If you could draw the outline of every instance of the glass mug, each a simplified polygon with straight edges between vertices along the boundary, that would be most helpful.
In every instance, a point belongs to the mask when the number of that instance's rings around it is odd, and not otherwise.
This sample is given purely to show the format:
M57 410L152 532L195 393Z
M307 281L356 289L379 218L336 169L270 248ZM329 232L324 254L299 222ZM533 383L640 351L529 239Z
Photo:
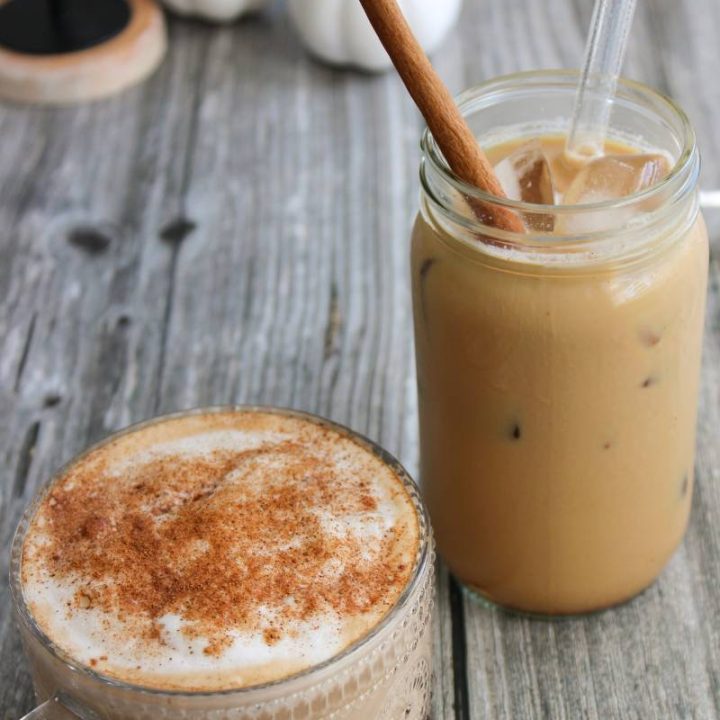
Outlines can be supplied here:
M16 619L30 667L39 706L22 720L41 718L51 720L148 720L160 718L186 718L194 720L312 720L330 718L341 720L366 720L371 717L386 720L425 720L429 714L431 666L431 621L434 592L434 545L428 518L415 483L398 462L378 445L342 426L308 414L295 411L242 407L238 410L259 410L312 420L351 438L389 466L403 483L416 509L420 530L420 543L414 573L397 603L373 630L336 656L305 671L277 681L236 690L212 692L161 691L125 683L106 677L66 656L37 626L23 599L20 571L23 542L31 519L54 480L39 491L20 522L12 545L10 583ZM128 432L136 431L171 418L213 412L211 407L153 419L115 433L70 461L55 477L93 450Z
M422 139L421 207L412 236L411 259L420 420L421 480L440 554L463 585L488 602L522 612L546 615L583 613L626 601L652 583L683 538L691 503L697 401L708 260L707 234L697 201L698 154L690 121L676 104L642 84L622 81L613 106L610 138L629 146L666 153L675 161L671 173L656 185L634 195L586 205L547 206L497 199L459 181L450 171L428 131ZM573 72L543 71L502 77L463 94L458 101L474 133L487 149L517 138L567 134L578 76ZM553 232L532 231L519 235L482 224L470 209L467 197L512 208L536 228L555 228Z

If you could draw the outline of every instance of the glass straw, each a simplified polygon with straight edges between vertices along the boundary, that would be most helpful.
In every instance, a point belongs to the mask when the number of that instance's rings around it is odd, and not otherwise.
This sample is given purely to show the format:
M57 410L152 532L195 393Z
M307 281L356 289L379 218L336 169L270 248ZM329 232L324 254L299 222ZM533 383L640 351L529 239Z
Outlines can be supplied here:
M567 139L566 150L570 155L589 157L603 154L611 107L622 65L637 0L596 0L585 52L584 66L577 91L571 127Z

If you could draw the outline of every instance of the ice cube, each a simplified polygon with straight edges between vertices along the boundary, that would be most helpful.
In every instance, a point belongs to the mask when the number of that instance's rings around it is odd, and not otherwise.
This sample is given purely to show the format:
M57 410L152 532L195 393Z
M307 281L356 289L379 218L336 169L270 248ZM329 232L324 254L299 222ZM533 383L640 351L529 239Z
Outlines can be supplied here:
M539 141L535 140L523 144L495 166L496 173L508 198L534 204L553 204L554 200L553 188L549 165L542 150Z
M607 155L591 160L579 170L563 195L562 200L563 205L587 204L608 201L622 198L650 187L658 182L670 172L670 165L666 157L660 154L635 154ZM556 223L556 230L561 233L586 233L620 228L629 222L638 211L638 208L624 207L611 210L586 211L579 213L561 215Z
M634 155L608 155L597 158L587 163L577 174L564 194L562 203L568 205L599 202L617 199L639 192L654 185L669 173L670 164L664 155L647 153Z
M554 201L554 188L549 164L543 152L540 141L532 140L519 147L495 166L495 172L508 198L534 204L552 205ZM538 213L525 213L524 218L527 225L536 230L552 231L553 227L553 215Z

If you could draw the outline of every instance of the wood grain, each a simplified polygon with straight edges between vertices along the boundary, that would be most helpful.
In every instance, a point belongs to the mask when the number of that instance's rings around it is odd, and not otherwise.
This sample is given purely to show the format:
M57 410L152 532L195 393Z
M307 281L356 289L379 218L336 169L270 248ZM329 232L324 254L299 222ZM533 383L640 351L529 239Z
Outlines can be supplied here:
M0 444L0 684L0 719L15 720L32 706L32 691L8 608L7 551L17 519L36 487L61 463L90 442L127 423L165 411L212 403L249 402L289 405L327 415L379 440L414 472L417 466L416 408L407 261L409 230L417 204L420 119L396 76L373 77L328 69L306 58L277 5L263 16L219 29L199 23L171 21L169 58L150 82L107 102L55 111L0 106ZM440 569L435 633L436 673L433 720L543 718L697 718L720 718L720 266L716 252L712 262L699 429L697 486L688 538L657 585L626 607L584 619L550 623L513 618L462 599ZM434 60L453 92L504 71L578 64L591 7L587 0L468 0L458 29ZM720 186L720 146L714 127L720 104L716 75L720 54L715 35L720 11L712 0L661 0L639 4L627 74L658 85L681 101L696 124L705 161L703 184ZM708 214L714 243L720 239L717 219Z

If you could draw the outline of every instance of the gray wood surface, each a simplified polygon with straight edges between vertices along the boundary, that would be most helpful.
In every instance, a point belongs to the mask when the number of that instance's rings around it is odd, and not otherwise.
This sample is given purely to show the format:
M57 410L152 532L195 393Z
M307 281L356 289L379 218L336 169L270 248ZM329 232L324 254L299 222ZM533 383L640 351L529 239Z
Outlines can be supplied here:
M78 108L52 110L0 107L0 575L0 718L14 720L32 707L32 690L8 608L7 549L19 514L37 486L64 460L111 430L156 413L204 404L246 402L292 406L327 415L377 439L414 471L417 463L416 409L407 262L409 228L416 208L419 118L394 74L374 77L328 69L307 59L279 8L226 29L173 20L170 54L151 81L112 100ZM697 484L690 530L683 546L657 584L628 606L589 618L551 623L520 619L477 607L439 570L434 720L542 718L720 718L720 218L708 213L713 245L698 446ZM719 5L713 0L640 0L626 72L659 87L682 102L697 127L705 162L703 186L720 188L720 142L714 128L720 109ZM461 25L434 59L453 90L517 69L579 64L591 0L467 0Z

